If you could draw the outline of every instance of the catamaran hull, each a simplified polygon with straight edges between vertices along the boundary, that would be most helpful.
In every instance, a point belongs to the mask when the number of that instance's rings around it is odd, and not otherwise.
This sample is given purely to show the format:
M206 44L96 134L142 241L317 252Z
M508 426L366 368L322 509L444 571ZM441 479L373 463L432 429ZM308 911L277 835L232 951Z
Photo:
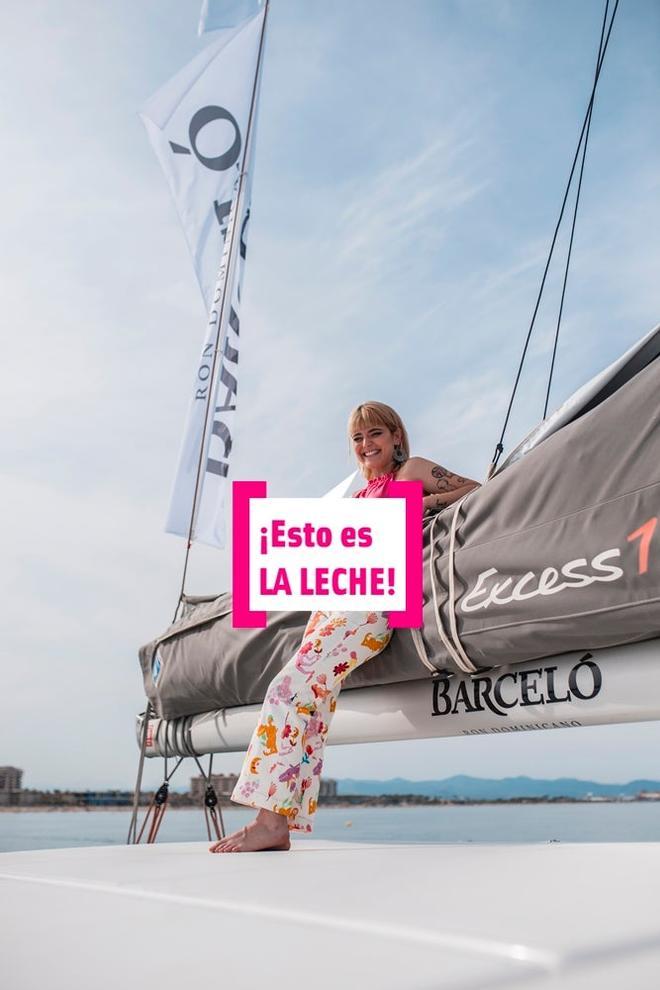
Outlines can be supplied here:
M660 719L660 638L636 644L591 651L574 652L527 663L500 667L474 677L444 674L425 680L341 691L328 738L329 745L425 738L509 733ZM249 743L261 706L251 705L176 719L150 718L147 736L146 757L185 756L244 751ZM141 739L143 716L137 719L137 737Z

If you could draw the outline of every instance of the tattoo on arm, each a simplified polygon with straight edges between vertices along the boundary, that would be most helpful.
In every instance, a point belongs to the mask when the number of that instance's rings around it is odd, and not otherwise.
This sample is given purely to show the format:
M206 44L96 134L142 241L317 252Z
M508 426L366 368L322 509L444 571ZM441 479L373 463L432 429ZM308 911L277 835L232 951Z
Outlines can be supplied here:
M437 491L443 493L451 491L460 486L470 483L469 479L460 476L449 471L440 465L437 465L432 468L431 473L436 480L436 487Z

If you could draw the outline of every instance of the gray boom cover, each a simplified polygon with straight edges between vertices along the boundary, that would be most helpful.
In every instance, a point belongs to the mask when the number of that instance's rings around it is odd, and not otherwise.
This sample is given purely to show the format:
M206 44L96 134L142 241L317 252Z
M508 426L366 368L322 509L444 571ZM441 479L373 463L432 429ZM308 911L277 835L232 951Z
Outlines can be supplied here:
M660 329L645 337L630 359L567 422L512 463L506 463L485 485L471 492L458 508L454 505L424 518L424 624L420 635L399 629L384 652L349 674L343 689L394 683L431 676L420 654L437 670L458 670L443 641L437 622L449 637L449 535L453 514L457 512L455 552L453 556L454 609L457 637L475 670L527 661L574 650L607 647L660 636L660 364ZM266 629L232 629L230 593L214 599L189 599L187 614L139 651L146 693L159 717L171 718L263 702L270 680L295 653L306 624L308 612L270 613Z

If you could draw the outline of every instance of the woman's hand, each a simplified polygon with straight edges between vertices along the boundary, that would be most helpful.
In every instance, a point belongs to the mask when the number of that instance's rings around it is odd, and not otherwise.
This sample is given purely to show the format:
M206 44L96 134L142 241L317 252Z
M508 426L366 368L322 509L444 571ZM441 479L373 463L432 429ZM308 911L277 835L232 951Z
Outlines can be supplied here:
M431 510L436 511L456 501L466 493L478 487L481 487L480 483L474 482L469 483L449 492L426 495L423 499L423 506L425 511Z
M434 510L441 507L440 506L437 495L426 495L423 499L423 507L425 511Z

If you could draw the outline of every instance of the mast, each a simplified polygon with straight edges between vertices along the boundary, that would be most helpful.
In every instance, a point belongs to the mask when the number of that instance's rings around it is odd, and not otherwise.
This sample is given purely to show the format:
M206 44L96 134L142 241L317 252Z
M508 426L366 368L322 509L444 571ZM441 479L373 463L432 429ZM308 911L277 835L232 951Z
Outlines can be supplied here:
M263 17L248 119L237 187L230 216L217 278L214 305L217 319L210 380L211 386L207 397L196 474L179 596L173 618L175 622L183 598L188 565L198 511L203 467L209 439L208 434L211 409L216 399L216 373L221 334L228 324L225 318L231 301L237 246L240 242L247 167L250 163L255 115L261 77L266 28L269 10L270 0L265 0ZM127 839L128 844L137 842L137 821L150 717L155 714L148 699L141 734L140 752L131 819ZM219 308L216 304L215 297L224 279Z

